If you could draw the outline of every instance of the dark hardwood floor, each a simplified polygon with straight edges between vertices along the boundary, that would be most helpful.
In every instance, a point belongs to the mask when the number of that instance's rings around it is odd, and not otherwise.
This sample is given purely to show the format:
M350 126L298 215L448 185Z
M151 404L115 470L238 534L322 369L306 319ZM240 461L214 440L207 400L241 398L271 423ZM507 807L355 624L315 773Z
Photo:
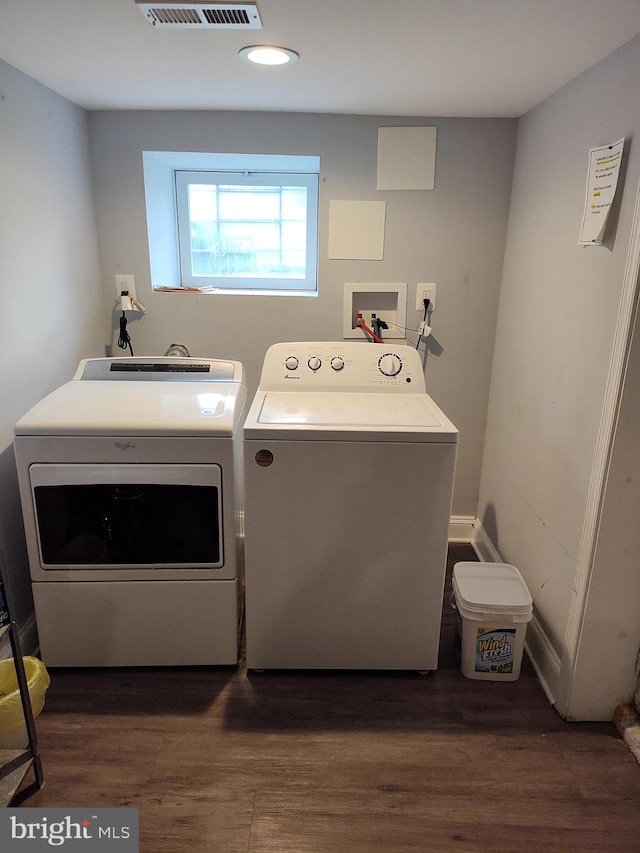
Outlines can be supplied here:
M413 673L247 673L246 667L121 670L53 670L45 708L36 721L46 780L44 787L20 802L23 807L139 807L142 853L362 853L420 851L519 852L534 848L569 853L640 851L640 767L611 724L565 723L549 704L526 656L518 682L471 681L460 674L454 650L454 620L445 594L440 669L426 677ZM468 545L450 545L450 563L475 558Z

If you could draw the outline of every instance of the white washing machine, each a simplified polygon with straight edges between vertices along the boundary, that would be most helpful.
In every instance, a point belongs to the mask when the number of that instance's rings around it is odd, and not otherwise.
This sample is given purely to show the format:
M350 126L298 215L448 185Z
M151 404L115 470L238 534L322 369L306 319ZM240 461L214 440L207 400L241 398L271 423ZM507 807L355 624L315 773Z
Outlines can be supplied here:
M246 608L246 651L248 668L396 669L433 670L437 665L457 438L456 428L426 393L423 368L418 353L410 347L390 344L312 342L276 344L266 352L260 383L244 424Z
M242 605L242 553L239 525L241 513L241 416L247 395L243 368L239 362L209 359L126 357L82 360L73 379L38 403L15 426L15 452L42 660L51 667L78 667L231 664L237 663Z

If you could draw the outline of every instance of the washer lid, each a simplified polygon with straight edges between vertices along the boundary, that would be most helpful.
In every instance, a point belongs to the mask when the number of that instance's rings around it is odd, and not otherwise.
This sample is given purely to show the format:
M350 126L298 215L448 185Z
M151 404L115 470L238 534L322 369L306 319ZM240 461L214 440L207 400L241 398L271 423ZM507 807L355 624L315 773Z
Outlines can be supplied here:
M238 383L165 382L149 381L124 382L118 381L76 381L67 383L47 396L24 415L16 425L15 435L158 435L169 436L192 435L231 435L236 429L246 394L246 385Z
M457 430L427 394L383 395L376 393L313 392L295 391L291 392L268 392L261 400L257 398L245 425L245 437L269 434L274 437L272 431L281 430L287 434L278 437L299 439L326 438L328 433L345 433L352 440L362 435L382 434L375 437L379 440L397 435L421 441L457 441Z

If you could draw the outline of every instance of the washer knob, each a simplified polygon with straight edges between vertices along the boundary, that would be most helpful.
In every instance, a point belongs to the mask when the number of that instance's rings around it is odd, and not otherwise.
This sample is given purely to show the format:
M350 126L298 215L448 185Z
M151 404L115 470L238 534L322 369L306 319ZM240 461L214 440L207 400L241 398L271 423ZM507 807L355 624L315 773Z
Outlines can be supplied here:
M378 361L378 366L381 373L386 376L395 376L399 374L402 368L402 361L400 357L394 353L385 353Z
M297 357L293 356L290 356L285 359L285 367L289 370L296 370L299 365L299 361Z
M308 365L311 370L315 372L320 368L322 363L320 358L317 356L311 356L308 360Z
M340 356L336 356L331 359L330 365L334 371L339 371L343 369L345 365L344 359Z

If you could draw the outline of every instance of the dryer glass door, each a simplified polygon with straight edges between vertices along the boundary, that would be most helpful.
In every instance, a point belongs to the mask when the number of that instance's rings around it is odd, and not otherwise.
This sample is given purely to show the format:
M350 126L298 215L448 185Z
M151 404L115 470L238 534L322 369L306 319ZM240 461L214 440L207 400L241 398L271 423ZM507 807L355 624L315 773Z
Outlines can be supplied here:
M36 464L30 467L31 485L41 563L43 569L130 568L158 568L179 566L186 568L214 568L222 565L221 473L219 465L73 465Z

